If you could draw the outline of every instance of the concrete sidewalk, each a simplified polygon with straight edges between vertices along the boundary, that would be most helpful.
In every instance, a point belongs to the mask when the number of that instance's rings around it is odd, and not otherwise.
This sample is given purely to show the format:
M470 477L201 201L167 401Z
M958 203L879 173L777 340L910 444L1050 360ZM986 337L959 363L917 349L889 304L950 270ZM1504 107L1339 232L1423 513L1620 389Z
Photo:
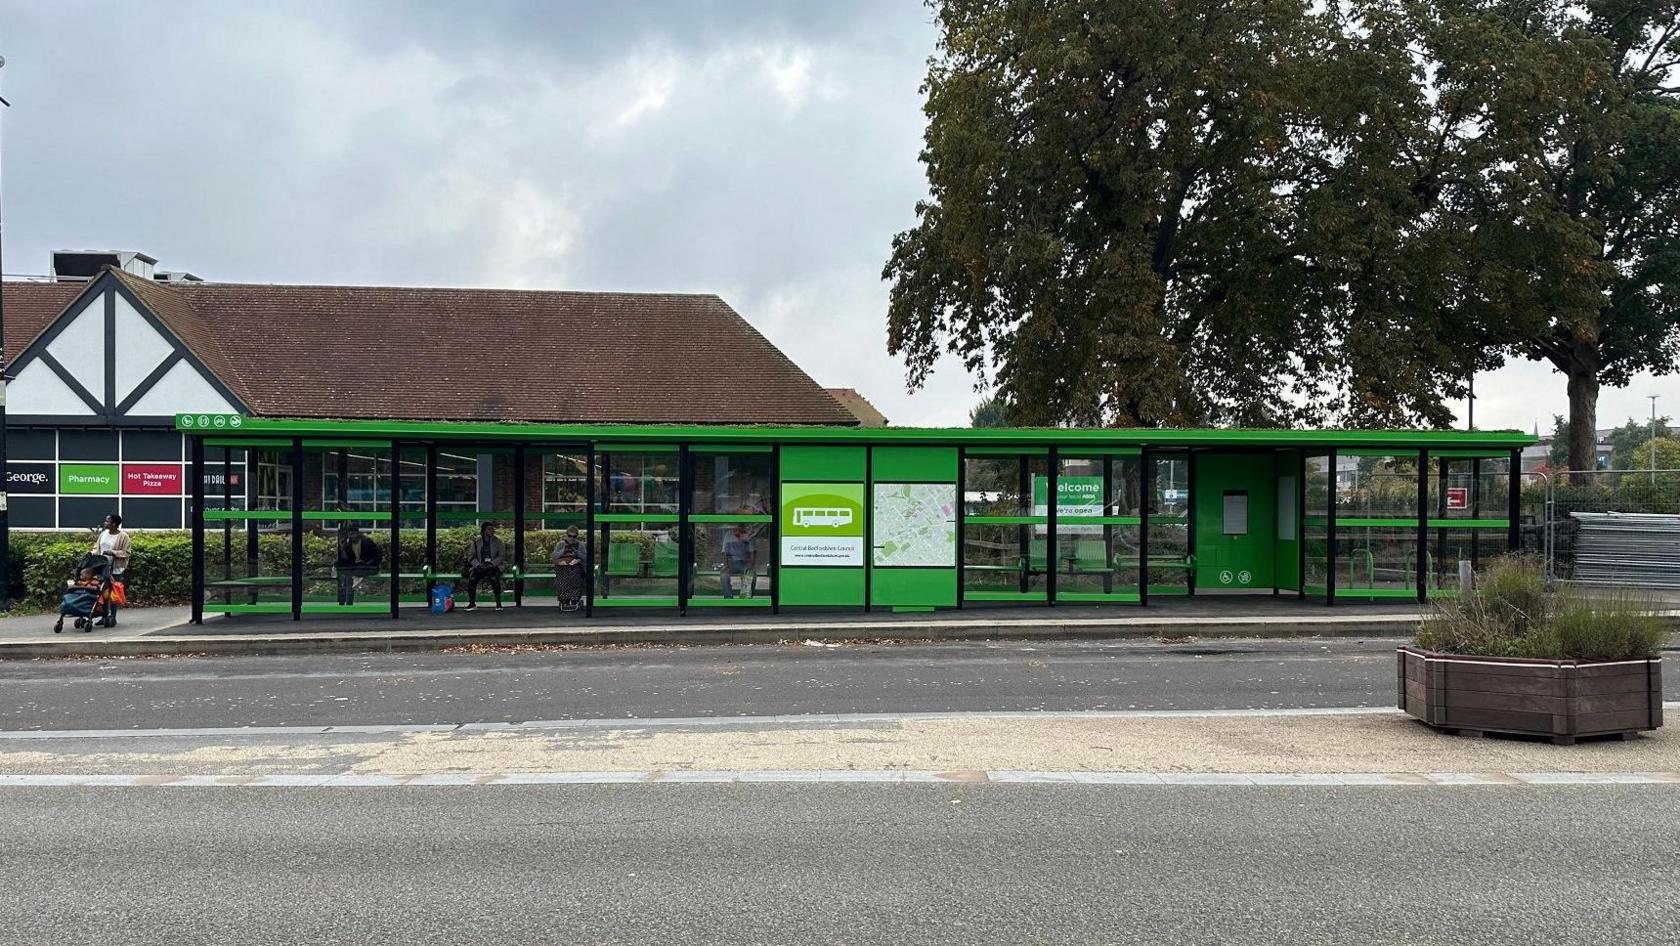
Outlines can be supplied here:
M974 608L927 613L859 612L707 612L696 609L683 618L666 611L636 613L600 610L591 619L538 606L435 615L417 607L398 620L375 616L307 616L302 621L266 616L210 616L202 627L186 624L186 609L135 609L125 613L117 632L50 634L51 617L31 616L0 620L0 659L66 656L123 656L185 654L263 654L335 651L415 651L477 646L538 645L604 646L638 644L773 643L783 641L925 640L1238 637L1276 638L1312 636L1401 637L1409 635L1419 621L1416 605L1354 604L1332 608L1285 599L1214 597L1142 607Z

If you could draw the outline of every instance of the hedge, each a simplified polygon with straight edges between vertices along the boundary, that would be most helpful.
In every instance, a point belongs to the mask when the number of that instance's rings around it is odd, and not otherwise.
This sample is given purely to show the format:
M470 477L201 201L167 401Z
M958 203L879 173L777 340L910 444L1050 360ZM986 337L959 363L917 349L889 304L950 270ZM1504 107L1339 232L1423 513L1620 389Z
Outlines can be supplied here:
M27 608L56 609L65 583L95 540L92 533L12 533L8 576L11 598ZM191 602L191 535L186 530L131 532L132 552L128 572L133 591L130 605L182 605ZM477 528L466 526L437 530L438 568L445 575L460 571ZM290 574L291 535L279 532L258 535L258 569L261 574ZM336 534L305 533L304 541L305 572L328 574L336 560ZM526 533L527 563L543 566L564 534L561 530L533 530ZM425 530L407 528L401 535L403 569L414 572L425 559ZM642 558L652 558L653 535L625 530L612 533L613 544L634 543L642 545ZM207 567L212 575L219 569L222 537L214 528L207 530ZM243 574L244 532L236 528L233 534L233 568ZM389 533L371 530L367 533L384 550L389 564ZM500 536L512 546L504 527Z

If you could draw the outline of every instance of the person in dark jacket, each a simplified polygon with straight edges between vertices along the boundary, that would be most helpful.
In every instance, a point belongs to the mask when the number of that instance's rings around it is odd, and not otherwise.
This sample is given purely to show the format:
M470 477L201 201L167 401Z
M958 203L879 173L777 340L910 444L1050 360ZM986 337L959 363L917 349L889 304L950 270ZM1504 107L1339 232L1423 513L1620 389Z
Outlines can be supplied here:
M473 541L469 550L465 572L463 576L467 583L468 595L467 611L475 610L478 587L483 583L489 583L494 591L496 611L502 610L502 579L505 562L505 548L503 543L495 534L495 523L486 522L482 524L480 536Z
M355 589L360 580L377 572L382 560L382 553L377 543L362 533L357 526L350 525L340 531L336 569L339 605L355 604Z

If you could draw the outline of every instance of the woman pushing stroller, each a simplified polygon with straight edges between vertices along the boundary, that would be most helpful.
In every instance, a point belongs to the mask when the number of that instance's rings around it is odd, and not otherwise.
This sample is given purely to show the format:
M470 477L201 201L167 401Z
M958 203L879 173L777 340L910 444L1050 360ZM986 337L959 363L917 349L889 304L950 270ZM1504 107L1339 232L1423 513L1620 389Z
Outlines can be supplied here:
M121 529L121 515L111 514L105 518L95 543L77 566L73 579L67 582L54 632L61 633L64 616L74 617L77 629L91 631L95 623L108 627L115 626L118 606L126 601L125 575L131 553L129 535Z

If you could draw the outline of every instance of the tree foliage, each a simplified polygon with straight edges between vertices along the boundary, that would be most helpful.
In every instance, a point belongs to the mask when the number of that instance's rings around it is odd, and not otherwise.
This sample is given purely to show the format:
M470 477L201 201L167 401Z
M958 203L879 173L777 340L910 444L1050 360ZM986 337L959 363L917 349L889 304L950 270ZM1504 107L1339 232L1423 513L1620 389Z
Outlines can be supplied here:
M1674 358L1672 193L1680 155L1666 75L1678 0L1569 4L1551 0L1355 0L1325 4L1285 0L931 0L942 35L924 86L928 124L923 155L931 190L914 227L896 237L884 275L892 282L888 349L904 357L914 387L949 350L1008 399L1018 423L1446 424L1472 370L1497 367L1506 353L1549 358L1564 371L1621 384L1633 369L1663 370Z

